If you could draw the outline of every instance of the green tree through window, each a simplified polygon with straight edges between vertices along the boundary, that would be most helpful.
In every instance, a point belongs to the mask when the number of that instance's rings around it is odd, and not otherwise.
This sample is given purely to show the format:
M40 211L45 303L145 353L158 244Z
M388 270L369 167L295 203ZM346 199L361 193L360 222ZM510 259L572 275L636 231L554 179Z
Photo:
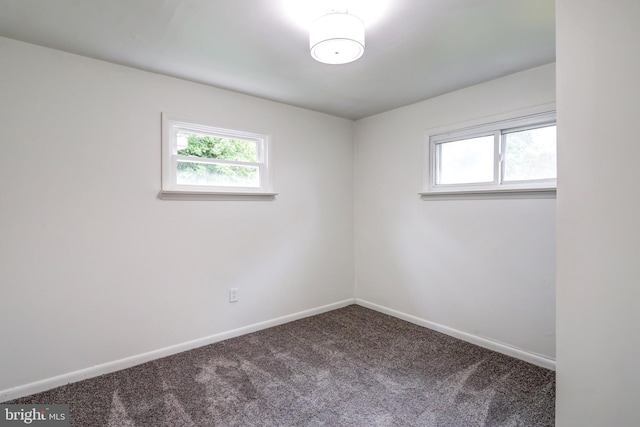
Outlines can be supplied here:
M257 155L256 144L252 142L226 138L184 133L177 133L178 138L186 138L188 142L187 147L178 151L178 155L193 156L202 158L232 160L238 161L257 162Z
M254 142L207 135L180 132L176 135L179 141L187 141L186 147L179 147L178 155L193 158L193 161L178 161L178 170L181 180L190 184L203 185L223 185L232 186L236 185L243 186L258 186L258 168L254 166L234 165L219 163L198 163L196 158L248 162L258 162L257 144Z

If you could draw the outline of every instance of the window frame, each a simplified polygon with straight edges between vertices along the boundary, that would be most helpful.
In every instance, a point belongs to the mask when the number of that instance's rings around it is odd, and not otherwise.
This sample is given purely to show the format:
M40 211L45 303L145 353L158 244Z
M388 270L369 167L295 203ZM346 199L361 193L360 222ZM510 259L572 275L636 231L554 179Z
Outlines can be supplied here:
M180 195L197 196L196 198L205 198L218 195L227 196L273 196L277 193L272 193L272 172L270 167L271 149L272 143L270 134L264 133L257 133L220 127L203 122L169 114L162 112L162 173L160 197L166 199L181 199ZM177 184L178 160L189 161L195 159L177 154L177 133L181 131L254 142L256 142L257 162L250 162L220 159L198 159L197 163L238 165L243 166L254 166L258 168L260 187L227 186L219 185L195 185Z
M555 106L526 112L521 111L500 117L496 117L478 122L455 125L427 131L425 146L425 159L423 183L424 192L418 193L423 196L448 194L501 193L548 192L555 192L557 185L557 178L532 180L504 181L506 135L510 133L556 125L556 113ZM437 184L440 162L439 151L444 143L492 135L494 139L494 153L493 178L492 182L448 184Z

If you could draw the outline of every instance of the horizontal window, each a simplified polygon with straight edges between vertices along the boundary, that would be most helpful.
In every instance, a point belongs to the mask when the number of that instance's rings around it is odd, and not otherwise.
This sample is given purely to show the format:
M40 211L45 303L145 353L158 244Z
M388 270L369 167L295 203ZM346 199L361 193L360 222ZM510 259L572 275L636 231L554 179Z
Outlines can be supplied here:
M554 189L556 185L556 135L555 112L549 112L471 127L440 134L430 135L428 142L428 164L424 166L430 171L425 178L425 188L427 193L449 192L502 191L545 189Z
M177 120L163 113L163 146L162 183L163 191L172 192L225 193L269 194L269 137L265 135L215 127L192 122L187 120Z

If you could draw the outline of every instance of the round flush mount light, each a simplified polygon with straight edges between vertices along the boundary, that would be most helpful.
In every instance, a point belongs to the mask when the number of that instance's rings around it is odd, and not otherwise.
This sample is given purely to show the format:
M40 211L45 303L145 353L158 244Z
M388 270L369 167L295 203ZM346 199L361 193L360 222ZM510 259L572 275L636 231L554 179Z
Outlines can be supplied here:
M327 64L345 64L355 61L363 55L365 43L365 35L364 24L362 20L356 16L345 13L329 13L317 19L311 24L310 31L310 48L311 56L318 61Z

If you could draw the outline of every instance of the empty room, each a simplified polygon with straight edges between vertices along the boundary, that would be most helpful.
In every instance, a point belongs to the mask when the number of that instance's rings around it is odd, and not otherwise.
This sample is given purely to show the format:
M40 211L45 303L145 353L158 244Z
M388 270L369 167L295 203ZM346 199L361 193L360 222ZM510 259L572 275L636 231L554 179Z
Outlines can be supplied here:
M640 259L640 213L637 123L640 112L640 3L635 0L599 1L563 0L164 0L0 0L0 413L0 425L135 426L638 426Z

